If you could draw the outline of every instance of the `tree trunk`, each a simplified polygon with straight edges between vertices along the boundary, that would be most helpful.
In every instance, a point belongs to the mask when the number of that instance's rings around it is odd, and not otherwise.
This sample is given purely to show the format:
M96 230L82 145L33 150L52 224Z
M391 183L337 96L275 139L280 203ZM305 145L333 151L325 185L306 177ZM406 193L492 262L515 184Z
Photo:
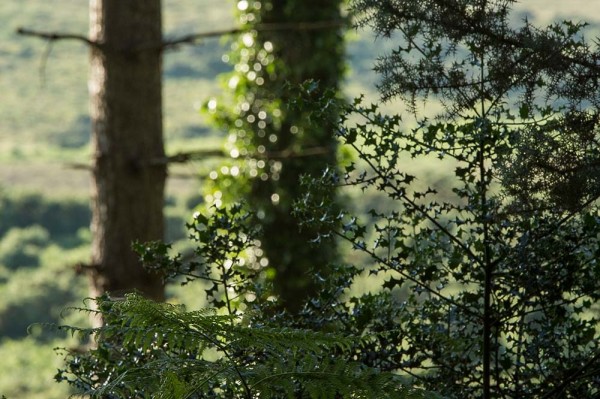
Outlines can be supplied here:
M297 313L308 299L315 296L319 288L311 274L318 273L323 276L327 274L327 265L337 260L337 250L333 242L317 245L309 244L317 235L317 231L306 226L299 228L300 221L292 215L293 202L301 197L303 189L300 185L300 175L319 176L324 169L336 165L335 121L320 121L319 127L310 121L312 110L297 111L288 108L298 94L296 88L307 80L316 80L322 89L338 90L344 66L343 29L334 25L341 22L341 0L264 0L260 2L251 2L252 6L240 1L241 17L247 29L253 23L290 25L321 22L333 24L330 29L302 29L258 30L250 52L248 44L242 41L238 47L239 53L240 87L246 88L239 106L241 110L231 129L238 134L238 143L249 143L249 152L255 151L278 154L289 151L301 153L308 149L321 149L321 153L308 156L266 159L256 163L261 170L255 171L247 201L260 217L263 230L262 249L268 259L275 290L284 309ZM273 58L266 67L268 56L262 56L267 48ZM273 112L272 116L267 117L267 112Z
M91 50L90 86L94 168L93 172L92 225L93 242L92 246L91 295L97 296L107 292L118 295L136 290L153 300L164 300L164 289L161 277L145 271L132 249L133 241L144 242L163 239L164 232L163 209L166 166L155 161L164 157L162 130L161 51L162 32L160 0L90 0L90 39L101 44Z
M325 153L312 156L282 159L279 181L255 179L252 189L251 203L264 202L265 196L270 209L263 221L264 240L262 246L275 272L274 286L284 308L292 312L298 312L307 300L316 296L319 289L312 274L327 275L328 266L339 257L334 241L319 244L309 243L319 235L316 230L307 227L299 228L300 221L292 215L292 203L303 195L304 189L300 184L301 175L320 176L326 168L336 165L335 121L320 121L319 128L309 122L309 112L284 112L276 142L272 143L266 140L261 143L270 151L278 152L298 148L312 148L329 149ZM341 28L314 30L286 30L260 33L259 38L273 43L275 57L283 66L277 69L277 78L264 85L279 93L282 104L289 104L293 102L298 87L307 80L317 81L322 89L338 90L342 75L344 60L344 48ZM341 0L273 0L262 9L261 20L265 23L327 22L341 21ZM279 195L279 204L268 203L273 192ZM291 90L281 89L290 84ZM299 133L291 133L297 128Z

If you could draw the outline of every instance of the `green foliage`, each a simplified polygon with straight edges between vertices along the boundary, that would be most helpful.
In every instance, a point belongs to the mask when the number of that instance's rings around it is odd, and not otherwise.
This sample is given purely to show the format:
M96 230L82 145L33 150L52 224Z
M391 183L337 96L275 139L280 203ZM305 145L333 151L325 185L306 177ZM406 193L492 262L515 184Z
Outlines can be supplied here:
M29 326L35 323L54 323L59 321L61 310L83 295L86 287L81 280L75 276L74 265L89 258L89 251L86 247L89 243L89 206L82 201L74 199L49 199L37 194L18 194L2 192L0 199L0 251L0 294L3 299L0 303L0 336L18 339L27 336ZM44 342L48 337L35 333L35 338Z
M29 327L38 323L58 323L61 319L61 312L65 307L73 304L85 294L87 287L84 279L76 276L73 270L67 267L85 259L86 251L82 254L72 253L56 247L50 247L44 254L42 261L43 265L37 268L24 268L8 271L0 274L0 295L3 299L0 303L0 336L8 338L21 339L30 334L40 342L47 341L48 335L42 334L37 327L29 331ZM52 261L47 255L55 251L60 256Z
M151 302L133 294L120 301L98 300L106 325L100 330L71 330L78 333L95 333L99 346L84 357L76 356L67 364L74 377L62 369L57 378L68 381L93 397L130 397L147 395L158 398L254 397L285 398L307 397L312 398L352 397L369 398L425 398L425 394L405 388L396 376L377 372L332 356L349 346L349 341L339 336L252 324L249 316L218 315L210 311L185 312L181 307ZM110 343L119 342L116 346Z
M0 298L0 336L16 339L20 339L27 336L29 326L35 323L50 323L60 321L60 311L85 293L85 284L75 276L74 265L89 258L89 251L86 247L89 243L89 207L83 200L63 198L47 198L39 194L27 193L16 193L1 191L0 196ZM45 341L48 337L35 333L35 339Z
M255 242L253 230L247 231L249 216L239 205L226 209L215 208L211 215L196 215L190 226L191 237L197 244L196 254L199 260L184 264L179 255L169 259L165 244L137 245L149 267L175 275L184 274L186 282L203 278L211 283L206 295L213 308L188 313L182 306L155 303L136 295L129 295L119 301L105 297L96 299L96 306L104 321L103 328L91 329L63 326L59 328L84 337L94 336L96 347L85 353L66 352L66 368L59 371L56 380L68 382L81 393L93 397L215 398L219 397L314 398L351 397L364 398L425 398L434 396L407 387L403 379L391 373L383 373L348 358L360 338L288 327L283 323L275 323L264 313L271 305L262 297L252 264L243 262L241 256Z
M0 357L2 361L0 365L0 396L4 395L9 399L52 399L67 398L69 394L69 386L56 384L53 379L56 369L61 367L60 359L56 357L52 349L58 345L64 346L70 343L62 340L55 340L45 343L41 343L34 338L27 338L19 340L5 338L1 340L0 351Z
M185 279L180 283L183 285L199 279L208 284L206 294L210 304L218 308L227 307L228 314L238 313L238 306L243 306L245 311L245 302L253 302L258 295L263 300L267 299L270 290L265 288L266 280L265 265L260 254L260 242L258 238L258 228L254 218L240 205L234 205L228 208L211 207L209 214L195 213L192 222L187 225L190 233L190 238L194 243L194 258L183 260L180 254L172 258L169 253L170 246L159 242L134 245L147 268L158 272L171 279Z
M0 195L0 235L4 236L12 227L26 228L38 224L48 231L54 244L47 247L39 254L40 267L13 273L0 268L0 312L1 336L22 337L32 322L57 322L60 310L75 298L85 296L86 282L81 278L74 277L67 269L76 262L89 260L89 249L79 246L89 244L89 212L87 203L88 187L85 170L73 170L64 163L85 163L88 156L84 144L87 140L87 89L85 84L88 58L85 45L70 41L55 42L51 47L45 41L17 36L14 31L20 26L49 31L66 31L86 35L88 2L61 2L60 8L51 2L35 0L24 2L8 0L0 9L0 36L3 41L0 63L5 79L0 82L0 89L4 94L0 111L2 144L0 155L4 161L0 168L1 180L6 183ZM221 136L213 129L200 126L202 119L192 110L203 97L218 94L215 75L230 67L225 64L217 65L224 48L218 41L207 40L196 46L184 46L165 55L165 128L169 153L184 151L219 140ZM65 390L47 385L46 372L56 367L45 357L49 346L40 344L37 336L30 342L14 341L14 345L4 341L0 346L2 362L0 392L11 398L65 398ZM198 1L164 1L164 18L166 37L171 38L198 31L225 29L233 22L231 4L217 0L203 1L199 9ZM22 187L27 187L54 195L60 190L76 196L77 200L40 198L32 207L31 195L13 194ZM167 241L179 239L183 230L177 223L176 211L168 210L170 231ZM369 38L352 44L358 48L354 58L360 62L371 58L364 56L363 49L374 50ZM360 91L372 90L363 83L372 79L369 66L355 76ZM55 207L48 211L49 203L64 203L65 208ZM190 184L186 182L175 187L183 186L189 191ZM200 140L190 141L191 136L201 136ZM182 172L189 173L191 168L187 165Z
M157 243L137 247L150 266L172 277L206 281L208 298L215 311L188 312L174 305L152 303L134 295L115 301L101 297L97 303L106 325L98 330L62 327L68 331L96 335L98 347L88 352L67 354L68 364L57 377L90 394L101 397L255 397L373 397L423 395L423 391L406 391L404 381L452 397L516 397L571 398L599 396L600 370L598 299L600 213L597 204L597 53L584 42L580 26L568 22L541 29L528 24L513 28L509 1L354 1L354 12L382 36L393 36L401 46L379 62L384 98L401 97L408 106L408 115L387 115L360 100L347 107L333 96L317 103L310 82L297 106L309 108L311 119L320 117L315 110L345 109L338 132L342 143L356 153L359 160L305 182L309 190L296 209L306 228L321 233L317 240L341 239L372 259L365 271L336 265L317 277L319 290L292 315L277 310L270 300L267 276L252 228L253 222L238 208L214 208L212 215L197 215L190 227L198 249L194 261L169 256L169 246ZM333 194L338 186L351 186L388 197L363 216L340 210ZM426 159L453 177L444 187L404 168L414 159ZM259 123L261 108L240 107L233 126L249 135L256 131L247 124ZM382 291L352 297L347 288L366 274L382 282ZM423 104L442 110L436 119L420 115ZM249 58L257 55L246 48Z
M88 203L82 199L70 198L48 198L38 193L13 193L0 190L0 237L7 233L9 229L17 227L22 228L38 225L45 229L49 235L58 238L74 234L80 228L89 227L91 215Z
M10 269L16 269L20 267L34 267L39 265L39 257L44 248L49 245L49 235L45 228L38 225L25 228L13 228L9 230L0 242L0 264Z
M369 361L413 378L415 383L451 397L529 397L560 398L596 397L600 391L600 354L597 307L600 296L597 289L600 222L597 185L598 52L583 41L582 25L566 22L539 29L528 24L512 28L510 2L448 1L386 1L356 0L351 4L361 23L374 28L383 37L394 37L401 45L390 54L382 57L377 67L382 76L380 88L385 99L400 97L408 107L408 115L387 115L358 99L348 107L339 130L340 140L355 151L360 161L308 182L309 193L297 204L304 223L322 229L321 239L335 236L373 259L368 274L379 277L385 292L371 298L384 304L377 313L361 312L360 302L371 297L359 298L355 311L363 314L354 322L390 328L373 335L375 351ZM339 211L327 187L352 186L386 195L388 202L369 211L368 218ZM454 174L444 187L406 170L411 159L424 159ZM442 110L436 118L420 113L432 104Z

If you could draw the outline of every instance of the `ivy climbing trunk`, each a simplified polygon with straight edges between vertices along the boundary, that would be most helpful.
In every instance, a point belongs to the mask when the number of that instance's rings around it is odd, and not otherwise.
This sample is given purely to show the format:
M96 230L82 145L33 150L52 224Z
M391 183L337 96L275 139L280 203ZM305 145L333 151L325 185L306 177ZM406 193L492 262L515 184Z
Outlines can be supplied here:
M92 255L92 266L90 270L92 296L97 296L107 292L119 295L126 292L137 291L150 298L158 300L164 299L164 290L161 277L145 271L132 249L132 241L162 240L164 233L163 209L166 166L155 161L164 158L162 130L161 57L161 0L90 0L90 39L99 44L91 49L90 93L93 142Z
M335 165L336 157L335 122L334 117L316 127L311 121L311 115L321 110L311 109L294 110L290 108L301 84L312 79L322 89L337 91L343 70L344 49L342 33L341 0L266 0L252 2L238 1L242 26L246 31L234 48L237 75L230 83L236 90L234 112L225 118L225 124L235 135L233 153L250 154L250 159L245 168L251 179L246 192L246 199L259 216L263 230L262 250L267 259L275 290L283 307L292 312L299 311L306 299L314 296L317 288L310 274L314 272L324 273L328 264L336 259L336 249L333 243L312 245L308 243L317 236L317 232L309 228L300 229L300 221L292 215L292 204L304 192L299 182L302 175L321 174L325 168ZM225 186L224 191L232 191Z
M251 201L257 203L271 200L273 193L279 196L279 202L271 201L269 208L264 208L265 216L263 220L264 237L263 248L275 272L274 286L285 308L293 312L298 311L306 299L317 296L315 282L309 272L324 274L328 264L336 259L336 252L333 242L310 245L318 233L308 228L299 229L299 220L291 214L293 200L298 200L304 191L299 182L302 175L319 175L328 167L332 167L336 162L335 120L327 120L320 126L311 125L309 112L287 111L276 132L277 140L273 142L272 136L262 138L262 144L271 152L277 153L286 152L301 155L296 157L282 157L279 180L255 179L252 187ZM275 78L266 84L281 95L281 100L284 109L292 102L298 86L309 80L314 80L323 89L338 90L343 66L343 40L338 27L329 29L281 30L259 32L260 42L272 42L277 66ZM339 0L274 0L263 9L262 22L271 24L311 23L341 21ZM292 88L291 92L285 89L287 83Z

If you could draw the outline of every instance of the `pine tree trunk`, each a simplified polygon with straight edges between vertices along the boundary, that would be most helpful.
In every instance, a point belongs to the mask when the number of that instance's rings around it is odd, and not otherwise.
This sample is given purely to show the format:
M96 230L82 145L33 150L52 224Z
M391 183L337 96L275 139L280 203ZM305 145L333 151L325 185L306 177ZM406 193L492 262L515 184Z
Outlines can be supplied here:
M108 292L118 295L135 290L153 299L164 300L164 288L160 276L147 273L132 250L132 241L162 240L164 235L163 204L166 169L164 164L157 164L156 159L163 159L161 73L161 0L90 0L90 39L101 44L98 48L93 48L91 54L90 89L94 164L92 206L93 215L91 228L93 235L91 281L92 297Z

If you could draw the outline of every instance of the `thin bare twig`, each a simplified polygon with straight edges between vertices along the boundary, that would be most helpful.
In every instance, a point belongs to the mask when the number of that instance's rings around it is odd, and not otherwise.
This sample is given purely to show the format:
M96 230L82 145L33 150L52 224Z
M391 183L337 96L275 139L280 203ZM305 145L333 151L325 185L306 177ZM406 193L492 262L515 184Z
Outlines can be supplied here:
M234 35L252 31L266 32L269 31L301 31L322 30L340 28L347 26L347 23L342 20L330 20L330 21L279 23L268 23L255 25L250 28L233 28L189 34L184 36L169 40L163 40L160 46L160 50L166 50L174 48L184 44L188 44L192 45L203 39L220 37L228 35ZM74 40L81 41L94 48L101 48L102 44L82 35L70 33L52 32L34 30L25 28L18 28L16 32L21 35L37 37L48 40L51 42L58 40ZM148 46L141 45L135 51L146 50L156 48L156 44L152 44Z
M285 159L306 157L330 154L335 150L330 147L322 146L324 147L311 147L298 150L287 149L280 151L261 152L247 155L248 158L271 159ZM153 165L160 165L174 163L185 163L195 159L203 159L211 157L228 157L227 153L221 150L195 150L197 151L184 152L180 152L170 156L152 159L148 161L148 164Z
M226 153L222 150L218 149L210 149L206 150L198 150L187 152L180 152L173 155L157 158L150 159L147 163L151 165L161 165L175 163L185 163L190 161L194 159L203 159L213 157L227 157Z
M165 49L176 47L183 44L195 44L202 39L220 37L228 35L234 35L252 31L264 32L273 31L303 31L320 30L340 28L348 25L343 20L332 20L330 21L304 22L282 23L268 23L256 25L250 28L234 28L197 33L194 33L170 40L163 41L162 48Z
M39 73L40 82L42 87L46 86L45 85L45 76L46 66L49 58L52 51L53 46L53 42L51 39L49 42L48 40L46 47L42 56L40 60Z
M69 33L51 32L39 31L30 29L22 28L18 28L16 33L20 35L37 37L51 41L62 40L74 40L83 42L92 47L96 48L100 48L100 43L91 40L87 37L82 35Z
M288 149L280 151L274 151L261 153L252 155L253 157L258 158L280 159L297 158L308 157L313 156L324 155L332 153L335 150L331 147L321 146L323 147L313 147L302 149L298 151Z
M166 165L176 163L185 163L194 160L201 160L214 157L225 158L229 156L225 151L217 149L210 149L208 150L199 150L187 152L180 152L173 155L147 160L144 164L152 166L161 165ZM249 154L247 158L270 159L286 159L325 155L333 152L335 148L323 146L324 147L311 147L297 151L289 149L277 151ZM74 162L65 164L65 167L70 169L91 171L94 168L88 164ZM172 177L191 177L187 175L172 175Z

